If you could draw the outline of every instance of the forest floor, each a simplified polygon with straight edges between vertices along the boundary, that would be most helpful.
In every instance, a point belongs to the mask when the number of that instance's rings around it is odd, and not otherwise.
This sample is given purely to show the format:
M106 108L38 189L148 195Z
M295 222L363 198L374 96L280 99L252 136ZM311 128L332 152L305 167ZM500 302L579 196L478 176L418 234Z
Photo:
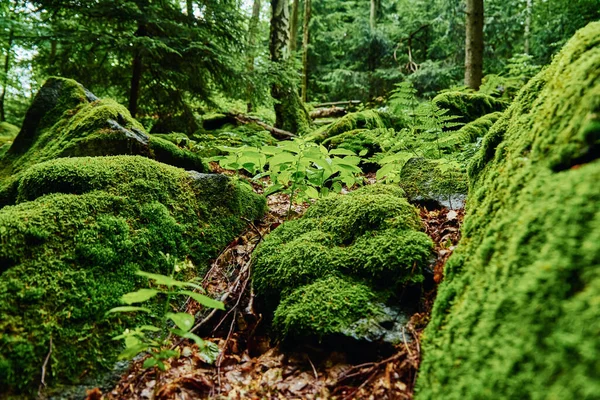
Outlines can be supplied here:
M419 312L413 314L407 327L412 339L394 347L360 343L350 348L336 348L325 343L282 348L281 344L269 336L268 328L255 298L250 278L252 252L266 235L286 220L289 208L293 218L301 216L309 204L289 206L289 196L282 194L269 196L269 214L257 225L249 221L248 229L233 241L217 258L204 278L203 285L208 293L226 303L227 311L203 310L194 301L184 304L186 312L203 316L194 329L195 333L216 343L221 351L215 365L204 363L196 345L175 340L172 346L180 351L181 357L172 361L165 372L142 368L143 359L136 360L113 390L103 394L98 388L88 392L88 400L109 399L175 399L182 400L202 398L225 399L411 399L420 362L420 339L429 319L438 284L442 280L444 265L460 238L460 226L464 215L463 210L428 209L420 205L420 214L427 233L434 240L437 257L433 270L434 278L428 289L422 290Z

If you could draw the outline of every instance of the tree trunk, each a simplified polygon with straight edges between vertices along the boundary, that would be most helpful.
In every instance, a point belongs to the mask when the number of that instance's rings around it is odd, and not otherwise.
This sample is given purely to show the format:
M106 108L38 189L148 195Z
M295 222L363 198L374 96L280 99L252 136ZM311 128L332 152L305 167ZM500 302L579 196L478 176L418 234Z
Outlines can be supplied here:
M10 53L12 48L14 37L14 31L10 30L9 35L7 46L7 50L4 62L3 71L2 85L0 95L0 122L6 121L5 108L5 100L8 83L8 73L10 69Z
M254 0L251 19L249 23L248 38L248 50L247 71L251 74L254 70L254 66L256 51L256 39L260 17L261 0ZM254 87L250 79L247 85L247 112L249 113L253 111L253 104L252 100Z
M307 101L308 87L308 78L309 74L308 69L308 53L310 37L310 32L309 27L311 16L311 0L305 0L304 9L303 39L303 53L302 60L303 64L302 85L302 101L305 102Z
M291 55L296 51L297 45L296 47L298 36L299 12L299 6L300 0L294 0L292 7L291 22L290 29L290 33L289 48Z
M287 86L280 83L274 83L271 89L272 96L275 100L276 128L293 133L297 133L307 131L309 127L309 116L307 111L299 97L296 88L287 84ZM286 68L285 64L289 54L287 46L289 42L289 0L271 0L272 16L271 20L270 41L270 46L271 60L280 64L282 69Z
M370 28L372 32L375 31L377 22L378 2L378 0L371 0L370 3Z
M530 54L530 47L531 25L531 21L533 4L533 0L527 0L526 9L526 15L524 31L524 37L525 41L524 46L524 53L528 55Z
M481 84L483 72L483 49L484 45L483 40L484 9L483 0L467 0L466 17L466 36L465 59L465 85L474 90L478 90Z
M134 51L132 66L132 75L130 87L130 92L128 109L132 117L135 118L137 113L138 103L143 66L143 62L141 50L138 46ZM146 29L145 25L141 24L135 34L138 37L146 36Z

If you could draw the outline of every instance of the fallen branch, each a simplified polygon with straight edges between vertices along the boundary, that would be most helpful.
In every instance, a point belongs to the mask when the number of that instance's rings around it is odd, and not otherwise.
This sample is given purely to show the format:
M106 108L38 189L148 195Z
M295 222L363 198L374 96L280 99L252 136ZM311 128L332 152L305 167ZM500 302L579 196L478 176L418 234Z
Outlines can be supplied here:
M317 104L316 103L315 108L319 108L337 106L341 106L345 105L347 106L358 105L362 103L362 101L360 100L345 100L347 101L328 102Z
M310 112L311 119L325 118L336 117L340 117L346 115L347 111L343 108L334 106L327 108L319 108L314 110Z
M53 348L52 336L50 336L49 345L49 350L45 358L41 371L41 380L38 392L38 397L42 397L41 392L42 394L42 389L46 387L45 378L47 365L51 356Z
M271 126L259 119L259 118L239 113L230 113L225 114L232 117L237 121L243 124L255 123L256 124L268 131L275 137L281 140L290 139L296 137L296 135L290 132Z

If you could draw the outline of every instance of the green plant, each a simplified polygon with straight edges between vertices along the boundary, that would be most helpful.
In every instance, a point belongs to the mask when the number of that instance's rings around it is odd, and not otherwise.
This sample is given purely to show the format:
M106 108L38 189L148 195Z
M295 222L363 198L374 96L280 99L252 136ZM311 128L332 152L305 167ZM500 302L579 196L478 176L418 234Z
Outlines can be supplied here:
M362 151L359 156L353 151L341 148L329 150L323 146L298 137L292 141L283 142L276 146L250 147L246 146L237 148L221 147L222 151L229 151L229 155L215 158L222 168L239 171L243 170L253 175L253 179L257 181L267 176L270 178L270 185L265 191L266 196L279 192L289 193L291 199L290 204L295 201L300 202L328 196L332 193L340 193L344 184L349 187L362 182L359 176L363 171L357 166L361 161Z
M205 341L190 331L194 323L194 316L184 312L171 312L171 301L174 297L181 296L190 297L202 305L211 308L224 309L224 304L199 293L187 289L203 290L201 286L191 281L185 282L174 279L174 274L188 268L190 262L176 262L168 253L165 257L172 267L170 276L139 271L135 274L154 282L156 288L144 288L123 295L120 300L126 305L113 308L106 313L139 312L154 314L153 308L159 312L156 325L142 325L131 329L127 329L120 335L116 336L112 340L124 340L126 348L119 354L119 359L129 360L143 353L148 353L148 357L144 360L143 368L155 367L160 371L166 371L165 360L179 357L179 351L171 349L169 341L170 334L193 340L199 347L201 356L206 363L214 363L219 352L218 346L209 341ZM160 302L156 302L155 307L148 307L134 306L134 304L145 303L158 296L163 297L162 308Z

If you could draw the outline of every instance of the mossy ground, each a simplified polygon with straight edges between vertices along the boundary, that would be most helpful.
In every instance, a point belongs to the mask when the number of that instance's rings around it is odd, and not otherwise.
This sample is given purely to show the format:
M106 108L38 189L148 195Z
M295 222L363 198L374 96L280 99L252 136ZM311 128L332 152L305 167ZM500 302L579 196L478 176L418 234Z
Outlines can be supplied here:
M17 136L19 132L19 128L6 122L0 122L0 160L3 155L7 152L16 136Z
M376 185L362 188L347 195L339 195L322 199L310 207L302 218L284 224L269 235L256 251L253 277L255 289L263 298L271 310L275 310L274 328L285 337L307 335L320 336L333 333L340 333L350 320L362 312L349 311L343 319L335 315L335 309L323 304L306 302L299 303L295 300L304 294L306 299L319 297L324 284L314 282L328 278L336 277L336 283L332 288L339 287L340 293L330 293L333 302L343 301L351 285L367 290L356 294L355 300L375 293L378 301L383 302L396 290L408 284L423 281L422 268L427 265L432 249L432 243L428 236L420 231L421 225L416 209L407 202L402 190L391 186ZM310 309L322 311L322 319L314 323ZM363 305L369 309L375 306Z
M550 67L531 80L521 91L511 106L487 134L480 150L469 168L471 190L461 243L446 266L445 280L439 290L431 321L424 335L423 360L417 384L417 399L593 399L600 393L600 211L600 164L598 160L600 137L600 23L596 22L579 31L554 60Z
M109 338L123 330L126 318L118 317L104 318L104 312L118 304L121 295L145 283L133 275L138 269L167 274L167 264L160 252L193 262L200 274L210 257L214 257L246 224L241 218L257 219L265 212L265 202L248 187L223 176L192 173L139 156L117 156L113 157L87 157L59 159L36 165L24 172L16 182L16 205L0 208L0 313L3 317L0 323L0 391L28 394L36 388L40 378L40 370L52 336L53 349L45 381L50 384L75 382L113 364L121 344Z

